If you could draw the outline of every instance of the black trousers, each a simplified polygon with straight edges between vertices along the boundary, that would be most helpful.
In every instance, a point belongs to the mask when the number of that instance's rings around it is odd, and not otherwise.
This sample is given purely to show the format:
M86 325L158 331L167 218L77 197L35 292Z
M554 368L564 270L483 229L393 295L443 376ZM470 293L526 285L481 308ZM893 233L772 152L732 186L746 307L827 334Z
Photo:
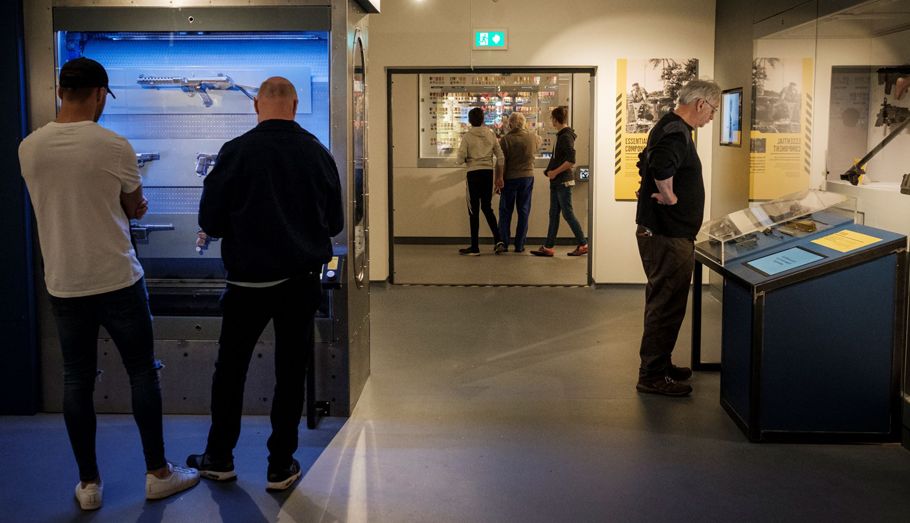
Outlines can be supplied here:
M240 434L244 387L249 364L257 341L270 320L274 320L275 340L275 370L276 384L270 415L272 430L268 443L270 465L280 468L289 467L298 446L298 429L304 406L306 370L314 348L314 317L321 300L322 289L318 274L291 278L276 286L264 288L251 288L228 284L221 300L223 319L218 356L212 386L212 421L206 451L216 461L231 459Z
M672 364L671 357L686 311L689 288L694 265L694 241L683 238L672 238L658 235L648 236L640 227L636 235L643 267L647 277L644 329L640 350L641 362L638 380L648 380L664 376Z
M471 171L467 173L467 178L470 208L471 248L479 249L478 237L479 233L479 211L483 212L494 238L494 244L501 241L495 215L491 206L494 182L493 169Z

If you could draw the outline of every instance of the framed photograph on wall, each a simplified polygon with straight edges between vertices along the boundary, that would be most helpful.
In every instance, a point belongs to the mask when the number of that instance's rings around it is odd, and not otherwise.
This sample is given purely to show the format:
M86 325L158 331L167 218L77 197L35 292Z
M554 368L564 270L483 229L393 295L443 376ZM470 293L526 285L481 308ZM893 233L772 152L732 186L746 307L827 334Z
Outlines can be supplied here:
M742 106L743 88L737 88L723 91L722 95L720 111L721 130L720 139L720 145L727 146L741 147L742 143Z

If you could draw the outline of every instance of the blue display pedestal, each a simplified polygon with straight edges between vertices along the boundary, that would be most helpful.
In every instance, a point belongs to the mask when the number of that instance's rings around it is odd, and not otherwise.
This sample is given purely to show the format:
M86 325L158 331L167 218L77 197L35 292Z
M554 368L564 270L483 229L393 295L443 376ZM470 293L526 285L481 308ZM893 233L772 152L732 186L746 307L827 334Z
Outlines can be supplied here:
M721 405L751 441L897 442L901 440L902 424L901 374L907 333L907 237L849 222L800 238L783 238L776 247L763 248L722 265L696 251L697 273L702 263L724 277L722 334ZM844 253L813 242L841 231L852 231L879 240Z

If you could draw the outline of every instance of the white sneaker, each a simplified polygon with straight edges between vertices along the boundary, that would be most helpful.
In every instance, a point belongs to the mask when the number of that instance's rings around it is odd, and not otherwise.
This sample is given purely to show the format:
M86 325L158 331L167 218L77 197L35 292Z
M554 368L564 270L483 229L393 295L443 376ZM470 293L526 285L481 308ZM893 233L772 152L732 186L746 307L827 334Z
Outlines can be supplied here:
M82 489L81 481L76 485L75 492L75 496L83 510L95 510L101 507L103 491L103 482L101 485L92 483L83 488Z
M196 485L200 479L198 469L181 467L168 461L168 467L171 475L164 479L159 479L152 474L148 473L146 477L146 499L161 499L171 495L188 489Z

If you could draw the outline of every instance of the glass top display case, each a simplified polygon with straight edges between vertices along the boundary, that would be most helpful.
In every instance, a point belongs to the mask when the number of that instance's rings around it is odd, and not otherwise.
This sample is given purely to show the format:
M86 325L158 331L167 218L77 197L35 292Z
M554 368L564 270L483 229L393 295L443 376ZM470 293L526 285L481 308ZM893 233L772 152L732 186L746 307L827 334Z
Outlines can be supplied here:
M745 256L752 256L765 249L781 247L791 240L805 237L850 223L857 223L856 199L847 195L817 190L806 190L776 199L756 203L750 207L704 223L698 233L695 245L697 254L721 266Z

